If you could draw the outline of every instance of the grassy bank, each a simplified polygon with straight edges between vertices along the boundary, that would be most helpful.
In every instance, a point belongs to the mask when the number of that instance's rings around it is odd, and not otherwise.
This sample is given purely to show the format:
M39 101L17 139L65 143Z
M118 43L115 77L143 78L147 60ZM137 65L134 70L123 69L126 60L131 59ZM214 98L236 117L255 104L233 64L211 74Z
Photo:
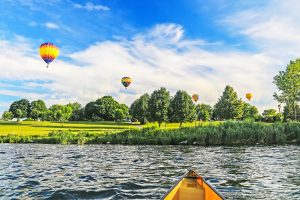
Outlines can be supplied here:
M192 127L174 128L162 128L160 129L156 127L142 128L125 128L116 132L109 132L102 131L100 134L95 131L82 130L78 131L68 130L52 130L50 133L42 135L20 135L12 134L0 136L0 142L11 143L39 143L62 144L125 144L132 145L139 144L162 145L178 145L182 144L195 145L242 145L265 144L288 144L286 143L300 144L300 123L271 124L250 122L227 122L223 123L207 123Z

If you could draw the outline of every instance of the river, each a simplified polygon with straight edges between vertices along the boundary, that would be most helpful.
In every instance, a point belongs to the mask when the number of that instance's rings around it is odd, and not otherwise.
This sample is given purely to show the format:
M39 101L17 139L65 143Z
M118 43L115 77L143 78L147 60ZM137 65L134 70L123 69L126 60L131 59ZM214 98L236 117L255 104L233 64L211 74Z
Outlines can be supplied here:
M274 146L212 147L190 146L133 146L111 145L57 145L35 144L0 144L0 199L159 199L174 183L182 175L189 169L196 169L198 173L206 177L215 188L228 199L300 199L300 146Z

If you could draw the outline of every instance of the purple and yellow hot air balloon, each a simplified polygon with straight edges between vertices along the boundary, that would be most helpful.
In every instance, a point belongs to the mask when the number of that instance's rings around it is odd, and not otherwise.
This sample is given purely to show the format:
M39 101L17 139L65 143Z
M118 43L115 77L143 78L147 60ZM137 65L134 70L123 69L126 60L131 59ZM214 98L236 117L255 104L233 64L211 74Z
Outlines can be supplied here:
M47 42L41 45L39 50L41 58L47 63L47 69L49 65L57 56L58 56L59 52L58 46L57 48L53 43Z
M132 83L132 79L129 77L123 77L121 80L121 82L125 88L126 90L128 86Z
M193 93L192 98L196 103L198 101L199 97L199 95L198 94L194 94Z

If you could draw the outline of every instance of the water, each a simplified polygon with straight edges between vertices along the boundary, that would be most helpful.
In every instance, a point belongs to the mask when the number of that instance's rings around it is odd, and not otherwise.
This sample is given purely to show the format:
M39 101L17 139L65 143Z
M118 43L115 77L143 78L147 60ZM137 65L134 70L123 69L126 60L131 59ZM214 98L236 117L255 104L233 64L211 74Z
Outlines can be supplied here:
M192 168L197 169L198 173L206 176L211 184L228 199L300 199L300 146L215 147L179 146L132 146L110 145L55 145L33 144L0 144L0 199L159 199L187 169Z

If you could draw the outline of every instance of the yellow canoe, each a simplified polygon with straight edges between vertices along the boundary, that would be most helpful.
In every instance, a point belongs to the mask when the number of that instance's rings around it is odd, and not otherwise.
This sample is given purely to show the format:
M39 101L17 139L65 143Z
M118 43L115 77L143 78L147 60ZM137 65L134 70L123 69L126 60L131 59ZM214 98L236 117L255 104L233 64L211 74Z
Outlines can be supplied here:
M194 171L190 170L162 197L162 200L225 200L225 198L221 195L207 182L199 175Z

